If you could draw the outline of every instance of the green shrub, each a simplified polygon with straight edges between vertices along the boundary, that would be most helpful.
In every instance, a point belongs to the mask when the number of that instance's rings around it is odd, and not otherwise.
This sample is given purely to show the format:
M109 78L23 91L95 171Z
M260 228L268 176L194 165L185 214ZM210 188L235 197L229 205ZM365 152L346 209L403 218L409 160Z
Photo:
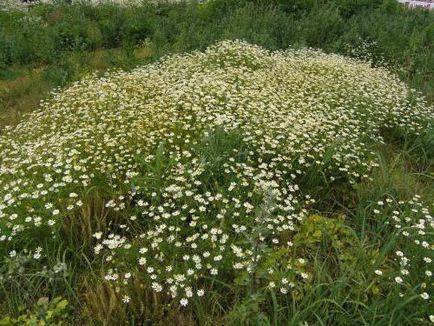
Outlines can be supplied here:
M15 325L20 326L58 326L63 325L68 317L68 301L59 297L54 298L50 302L49 298L44 297L40 298L33 308L25 313L16 318L14 317L7 316L0 319L0 325L7 326L11 326Z

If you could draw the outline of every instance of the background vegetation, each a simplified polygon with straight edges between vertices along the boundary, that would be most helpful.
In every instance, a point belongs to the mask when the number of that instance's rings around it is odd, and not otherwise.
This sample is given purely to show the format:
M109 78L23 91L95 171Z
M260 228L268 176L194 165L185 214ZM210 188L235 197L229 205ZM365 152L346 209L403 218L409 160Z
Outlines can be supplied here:
M137 7L74 5L37 5L26 11L0 11L0 127L16 124L24 113L32 110L57 87L63 87L88 74L115 68L130 69L137 65L152 62L165 55L203 49L221 39L241 39L272 49L285 49L289 47L316 47L325 51L365 57L375 64L386 64L408 83L423 93L431 104L434 100L434 13L422 10L407 10L394 0L215 0L204 4L192 3L162 3L155 6L145 2ZM414 193L419 193L425 202L434 202L434 138L432 132L414 140L384 132L387 143L376 152L381 163L371 182L358 185L349 193L330 194L327 201L331 205L321 207L318 214L305 221L299 240L316 264L315 269L321 272L306 296L283 307L276 304L273 291L265 290L243 296L237 292L237 286L220 285L227 289L229 305L223 307L217 293L209 295L205 304L195 306L183 315L145 292L146 313L162 323L239 324L279 324L283 319L294 324L310 319L320 324L343 324L390 320L390 324L405 323L414 309L414 302L401 302L395 293L388 293L388 285L369 284L365 290L363 275L370 274L367 262L384 253L375 252L376 243L393 243L396 239L384 232L384 227L372 218L370 205L386 193L411 199ZM115 295L112 290L98 283L99 271L93 269L94 262L88 245L65 238L63 245L52 249L59 264L68 261L72 267L69 273L38 275L28 268L23 274L20 265L4 265L1 273L13 275L13 282L1 282L0 316L11 314L0 321L4 325L44 322L56 325L60 320L76 324L85 319L87 323L106 324L108 315L120 321L135 313L114 307ZM98 209L102 200L89 193L89 215ZM344 213L353 218L351 222L324 218L325 212L337 215ZM350 270L344 260L353 258ZM83 292L88 306L81 306ZM76 233L71 238L80 239Z

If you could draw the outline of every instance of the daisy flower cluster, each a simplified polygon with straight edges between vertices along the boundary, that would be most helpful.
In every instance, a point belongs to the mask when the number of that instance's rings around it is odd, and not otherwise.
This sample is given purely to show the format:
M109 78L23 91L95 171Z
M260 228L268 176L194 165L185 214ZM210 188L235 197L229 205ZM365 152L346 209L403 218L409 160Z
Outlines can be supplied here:
M167 57L156 63L125 72L113 71L101 77L91 76L62 91L54 92L51 99L41 102L41 109L24 118L15 128L7 128L0 136L0 242L6 257L25 248L20 239L38 234L40 245L58 237L65 222L73 220L86 204L85 196L96 188L104 200L104 207L108 222L93 231L93 253L104 262L104 280L121 290L125 304L132 300L127 290L136 279L155 292L174 298L182 306L188 305L192 297L204 296L214 278L236 279L239 275L255 275L257 268L269 258L270 253L289 248L298 224L309 212L309 208L315 201L313 190L304 186L307 178L320 178L329 186L354 184L370 177L370 171L378 165L374 150L383 141L381 130L391 128L403 134L420 135L433 117L433 109L384 68L373 68L367 63L310 49L271 52L242 41L223 41L203 51ZM303 256L292 260L283 255L279 275L265 285L271 288L278 287L282 295L310 279Z
M386 216L387 220L383 222L386 227L386 231L390 237L392 235L395 239L389 249L390 253L383 262L383 267L374 271L378 276L388 278L390 282L396 286L400 297L416 295L420 296L420 300L429 302L433 307L432 295L434 292L434 283L433 279L434 267L434 236L434 218L433 209L423 203L420 196L416 195L410 200L399 200L389 197L376 203L376 207L373 210L373 216Z

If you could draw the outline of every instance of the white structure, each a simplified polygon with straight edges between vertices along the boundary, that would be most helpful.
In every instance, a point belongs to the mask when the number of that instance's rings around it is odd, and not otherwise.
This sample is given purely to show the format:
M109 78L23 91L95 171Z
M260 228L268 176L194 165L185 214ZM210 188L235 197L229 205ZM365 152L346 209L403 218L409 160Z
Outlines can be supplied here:
M417 8L430 9L434 9L434 0L398 0L399 2L404 4L410 8Z

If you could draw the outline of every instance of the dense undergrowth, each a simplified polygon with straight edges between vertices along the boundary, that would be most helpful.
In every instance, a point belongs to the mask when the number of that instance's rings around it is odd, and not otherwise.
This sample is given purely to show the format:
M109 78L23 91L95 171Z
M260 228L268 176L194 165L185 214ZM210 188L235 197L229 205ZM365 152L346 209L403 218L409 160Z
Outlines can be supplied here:
M201 51L167 57L162 61L125 72L110 72L101 77L91 76L55 94L15 127L6 128L0 139L0 245L1 260L0 297L2 314L16 316L30 310L18 319L35 318L35 308L41 320L61 320L72 323L105 324L283 324L428 324L433 319L432 282L433 218L433 108L386 69L346 57L305 49L274 52L240 41L225 41ZM20 323L7 316L6 324Z

